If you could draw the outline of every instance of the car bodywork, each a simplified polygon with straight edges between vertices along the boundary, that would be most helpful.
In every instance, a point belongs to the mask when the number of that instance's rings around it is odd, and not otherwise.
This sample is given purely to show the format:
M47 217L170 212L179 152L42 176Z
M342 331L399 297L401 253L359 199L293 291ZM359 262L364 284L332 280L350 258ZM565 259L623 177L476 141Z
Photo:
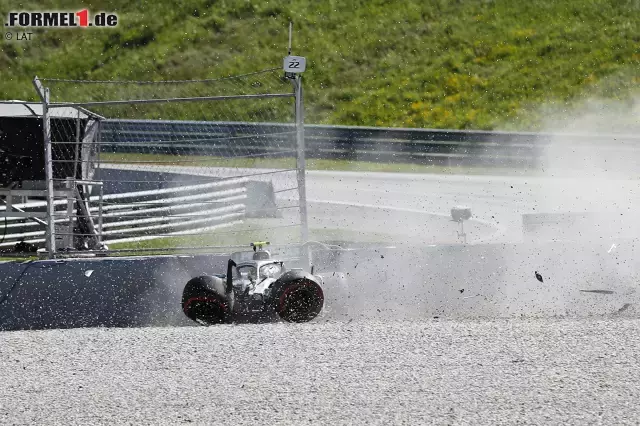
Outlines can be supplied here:
M307 322L313 320L322 310L324 306L323 280L321 276L305 271L300 268L287 269L281 260L273 259L268 251L261 248L269 242L252 243L253 253L240 252L232 254L228 262L226 274L198 276L188 281L183 291L182 302L183 312L191 319L203 325L237 322L270 322L280 320L291 322Z

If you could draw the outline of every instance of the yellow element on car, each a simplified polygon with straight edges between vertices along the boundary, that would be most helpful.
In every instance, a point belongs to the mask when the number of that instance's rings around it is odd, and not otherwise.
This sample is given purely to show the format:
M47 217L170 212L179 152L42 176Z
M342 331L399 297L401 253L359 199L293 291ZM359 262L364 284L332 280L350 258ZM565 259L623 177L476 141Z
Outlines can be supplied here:
M270 242L268 241L258 241L250 244L250 246L254 248L254 251L257 247L259 249L263 249L261 248L266 245L270 245Z

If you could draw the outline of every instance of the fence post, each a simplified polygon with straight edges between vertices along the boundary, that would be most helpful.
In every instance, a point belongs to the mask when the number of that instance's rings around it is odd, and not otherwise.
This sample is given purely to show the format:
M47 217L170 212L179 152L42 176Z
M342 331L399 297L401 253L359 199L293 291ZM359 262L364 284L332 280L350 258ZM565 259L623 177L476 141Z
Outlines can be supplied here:
M297 153L297 175L300 209L301 237L302 243L306 243L309 239L306 190L306 167L305 150L304 127L303 91L302 86L302 76L298 73L293 80L295 92L296 137Z
M46 250L50 259L54 259L56 254L55 233L55 226L54 193L52 155L50 120L48 109L49 101L49 89L43 86L37 76L33 79L33 83L42 101L43 138L45 151L44 153L46 188L47 214L46 217L47 228L46 233Z
M98 234L98 240L101 246L102 246L103 238L103 203L104 195L103 184L102 182L99 186L99 195L98 218L98 225L99 229Z
M65 182L67 209L66 214L69 221L67 228L66 234L62 240L64 249L69 249L74 247L74 222L75 216L73 208L76 201L76 196L77 189L75 185L75 178L67 177Z

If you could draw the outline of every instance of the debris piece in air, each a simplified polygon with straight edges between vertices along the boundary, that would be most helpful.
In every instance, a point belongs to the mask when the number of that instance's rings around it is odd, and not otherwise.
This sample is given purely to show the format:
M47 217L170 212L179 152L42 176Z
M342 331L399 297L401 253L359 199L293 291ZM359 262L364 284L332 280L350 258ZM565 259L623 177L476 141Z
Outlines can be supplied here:
M584 289L579 291L587 293L606 294L614 294L615 292L611 290L602 290L598 289L592 290L584 290Z
M607 252L608 253L610 253L617 247L615 243L614 243Z
M538 273L540 272L536 271L535 272L536 279L540 282L543 282L543 277Z
M384 257L385 256L381 255L381 258L384 259Z
M465 290L464 289L460 289L459 291L460 293L464 293Z
M90 277L94 271L95 270L86 270L84 274L86 277Z
M627 310L631 305L630 303L626 303L615 313L618 314L619 314Z

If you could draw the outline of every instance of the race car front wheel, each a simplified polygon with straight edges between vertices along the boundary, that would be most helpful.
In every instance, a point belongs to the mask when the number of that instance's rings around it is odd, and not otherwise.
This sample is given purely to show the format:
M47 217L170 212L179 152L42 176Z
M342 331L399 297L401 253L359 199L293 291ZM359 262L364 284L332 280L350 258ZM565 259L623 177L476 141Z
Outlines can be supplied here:
M274 290L273 305L279 317L288 322L296 322L298 323L311 321L322 311L324 303L324 295L321 287L314 281L307 279L301 279L294 281L279 283Z

